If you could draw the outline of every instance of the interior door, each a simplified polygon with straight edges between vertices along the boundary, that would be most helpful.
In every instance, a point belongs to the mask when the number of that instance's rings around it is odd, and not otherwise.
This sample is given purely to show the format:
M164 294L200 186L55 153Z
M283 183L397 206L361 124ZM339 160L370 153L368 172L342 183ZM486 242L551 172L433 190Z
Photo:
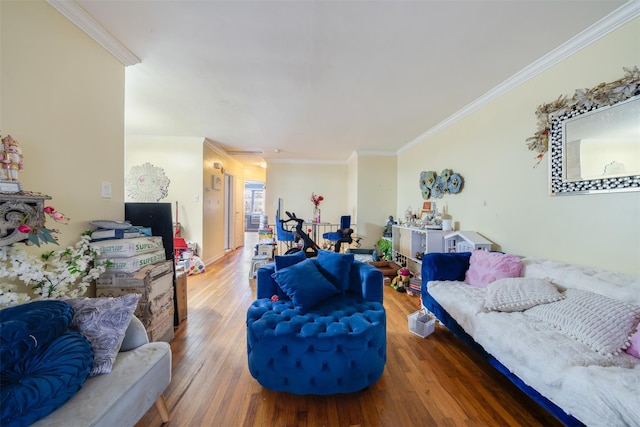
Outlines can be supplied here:
M244 246L244 232L245 228L244 203L244 190L245 184L243 178L239 177L234 182L235 193L234 191L234 225L233 223L234 231L233 247L236 248Z
M231 250L235 248L234 241L234 235L235 213L236 209L234 201L234 179L233 175L225 173L224 178L225 182L224 189L225 193L224 198L224 246L225 250Z

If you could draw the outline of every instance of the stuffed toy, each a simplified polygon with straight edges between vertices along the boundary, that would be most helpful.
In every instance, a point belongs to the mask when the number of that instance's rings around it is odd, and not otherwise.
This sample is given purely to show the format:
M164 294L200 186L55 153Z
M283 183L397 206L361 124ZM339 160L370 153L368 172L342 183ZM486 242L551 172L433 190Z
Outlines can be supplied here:
M405 268L398 269L397 276L393 280L391 284L392 288L399 292L405 292L409 289L409 285L411 276L411 274L409 270Z

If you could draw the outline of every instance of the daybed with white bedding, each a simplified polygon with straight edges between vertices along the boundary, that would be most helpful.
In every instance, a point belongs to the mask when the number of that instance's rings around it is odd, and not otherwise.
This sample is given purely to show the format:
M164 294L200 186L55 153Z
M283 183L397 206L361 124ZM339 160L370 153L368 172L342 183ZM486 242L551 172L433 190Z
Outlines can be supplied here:
M521 265L517 272L493 261L507 255L485 252L478 264L485 271L475 275L475 286L468 284L473 281L474 254L425 254L422 268L422 302L441 322L487 358L489 362L531 397L567 425L611 426L640 426L640 331L640 278L536 258L516 258ZM493 268L499 271L496 276L486 272Z

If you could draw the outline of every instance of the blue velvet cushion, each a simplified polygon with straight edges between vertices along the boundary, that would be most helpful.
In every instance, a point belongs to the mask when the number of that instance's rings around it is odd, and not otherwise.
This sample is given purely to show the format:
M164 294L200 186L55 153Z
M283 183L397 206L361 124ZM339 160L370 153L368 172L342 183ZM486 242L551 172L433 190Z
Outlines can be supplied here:
M352 264L354 260L354 253L349 253L343 254L325 250L322 250L318 252L317 261L318 270L331 282L335 285L337 289L343 292L347 290L349 285L349 277Z
M0 311L0 372L4 372L8 368L21 359L29 358L34 351L45 346L66 331L74 315L74 309L65 302L58 300L41 300L6 308Z
M439 281L464 281L466 272L469 267L469 262L471 255L470 251L461 253L428 253L423 256L422 263L422 282L425 284L430 281L438 280Z
M275 258L276 271L282 269L289 267L303 261L307 259L305 254L303 251L299 251L292 254L284 255L276 255Z
M277 255L274 257L275 267L275 271L278 271L294 265L307 259L306 255L303 251L299 251L292 254L284 255ZM277 290L277 294L280 299L288 298L287 294L278 286Z
M78 391L89 375L93 362L93 352L90 344L86 338L80 333L68 331L63 333L46 346L39 346L31 357L23 358L12 366L0 372L0 425L7 427L27 426L49 414L62 405Z
M286 268L276 271L272 276L276 282L292 301L301 314L304 314L310 310L318 303L330 297L340 293L332 283L327 280L317 268L311 259L305 259L305 260Z

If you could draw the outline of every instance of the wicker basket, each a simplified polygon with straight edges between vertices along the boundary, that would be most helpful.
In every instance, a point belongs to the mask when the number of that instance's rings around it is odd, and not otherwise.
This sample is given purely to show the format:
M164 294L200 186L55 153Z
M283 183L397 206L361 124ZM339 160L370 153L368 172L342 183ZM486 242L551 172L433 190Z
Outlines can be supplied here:
M436 319L424 309L422 309L408 315L408 321L409 331L414 334L424 338L429 335L434 331Z

